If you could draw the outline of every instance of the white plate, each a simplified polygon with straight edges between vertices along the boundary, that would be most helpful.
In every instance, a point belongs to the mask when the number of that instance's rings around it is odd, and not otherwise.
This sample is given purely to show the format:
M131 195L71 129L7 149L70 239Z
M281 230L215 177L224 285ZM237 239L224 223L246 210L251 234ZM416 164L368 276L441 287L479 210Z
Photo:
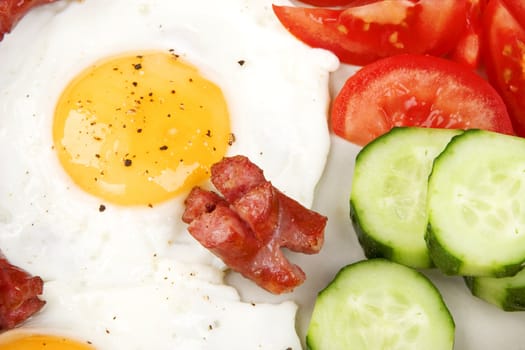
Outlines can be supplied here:
M272 302L289 299L296 301L299 306L297 325L297 331L303 343L305 338L312 309L317 293L328 284L341 267L365 258L358 242L349 217L349 200L355 157L360 148L335 136L332 136L332 146L325 173L319 184L314 209L328 216L325 244L320 254L313 256L295 254L290 258L305 270L308 280L292 294L277 297L261 291L235 274L228 275L228 281L237 286L243 298L248 301L259 301ZM471 295L462 278L445 276L437 271L423 271L436 285L441 292L456 323L456 335L455 350L525 350L525 312L505 312ZM333 75L332 88L333 94L341 87L343 82L357 67L344 66Z

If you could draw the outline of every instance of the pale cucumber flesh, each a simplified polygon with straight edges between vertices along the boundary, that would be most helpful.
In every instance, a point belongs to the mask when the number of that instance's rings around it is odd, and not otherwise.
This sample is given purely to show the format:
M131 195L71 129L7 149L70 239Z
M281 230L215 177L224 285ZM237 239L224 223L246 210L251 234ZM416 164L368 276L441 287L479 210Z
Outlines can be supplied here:
M436 159L428 182L428 229L426 237L431 257L436 265L447 274L454 274L474 276L495 276L500 277L513 275L520 270L525 259L525 139L481 130L470 130L454 138Z
M330 284L318 294L307 335L307 345L310 350L335 350L344 349L361 350L378 349L401 350L431 350L435 349L444 350L453 348L455 327L452 317L439 292L426 276L411 268L385 259L371 259L349 265L341 270Z
M424 238L427 226L426 198L428 177L431 171L433 160L445 147L452 137L462 132L458 130L401 127L394 129L365 146L357 156L350 199L350 214L353 225L365 254L368 258L383 257L415 268L426 268L432 266Z

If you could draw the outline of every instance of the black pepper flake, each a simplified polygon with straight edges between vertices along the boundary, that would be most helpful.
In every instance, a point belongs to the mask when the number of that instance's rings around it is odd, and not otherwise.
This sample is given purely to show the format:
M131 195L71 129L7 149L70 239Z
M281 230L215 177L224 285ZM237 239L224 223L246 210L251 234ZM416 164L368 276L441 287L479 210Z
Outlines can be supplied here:
M189 78L189 81L190 83L194 81L193 80L192 78Z
M211 130L208 129L206 133L207 138L208 137L211 137Z
M148 95L149 97L153 96L153 92L149 92Z
M171 94L175 94L177 92L175 90L171 90Z
M126 167L130 167L132 164L132 160L130 159L126 159L124 160L124 164Z
M132 81L132 85L135 87L139 86L138 85L138 82L134 81L133 83Z
M241 66L243 66L245 64L245 60L239 60L237 63Z
M106 206L103 204L102 203L99 207L99 212L104 212L106 210Z
M137 128L137 133L141 133L142 131L142 130L140 127L138 130Z
M168 146L166 145L164 145L159 148L161 151L164 151L168 149Z
M153 205L150 203L148 203L148 207L151 208L153 208Z
M136 63L138 64L134 64L134 68L137 70L143 69L142 68L142 64L140 63Z
M100 158L101 157L100 154L95 154L95 155L96 158Z

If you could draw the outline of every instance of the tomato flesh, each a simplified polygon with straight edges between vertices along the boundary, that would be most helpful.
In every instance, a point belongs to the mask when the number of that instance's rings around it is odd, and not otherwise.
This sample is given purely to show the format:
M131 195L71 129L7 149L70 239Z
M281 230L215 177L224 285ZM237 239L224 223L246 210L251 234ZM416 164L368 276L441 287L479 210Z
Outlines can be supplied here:
M466 24L464 32L461 34L455 47L452 51L450 57L453 60L474 69L479 68L481 64L482 28L482 14L486 5L486 0L468 0L467 5L467 9Z
M350 4L356 0L301 0L301 2L307 4L315 6L325 7L336 6L345 6Z
M525 24L525 2L522 0L502 0L501 2L514 17L518 22L518 23Z
M486 49L484 57L488 79L495 87L499 92L506 104L516 132L520 136L525 136L525 29L520 24L506 8L500 0L491 0L487 6L484 16L484 27L486 34Z
M452 49L465 26L466 10L466 0L384 0L382 1L366 2L361 5L352 6L342 9L307 8L284 6L273 6L274 12L283 25L295 36L310 46L327 49L335 53L342 62L359 65L363 65L384 57L404 53L427 53L437 55L445 54Z
M350 77L334 100L331 112L331 128L335 134L359 145L364 145L396 126L412 126L459 129L479 128L513 135L513 129L503 101L490 84L471 70L451 61L431 56L408 54L404 54L379 60L364 67Z

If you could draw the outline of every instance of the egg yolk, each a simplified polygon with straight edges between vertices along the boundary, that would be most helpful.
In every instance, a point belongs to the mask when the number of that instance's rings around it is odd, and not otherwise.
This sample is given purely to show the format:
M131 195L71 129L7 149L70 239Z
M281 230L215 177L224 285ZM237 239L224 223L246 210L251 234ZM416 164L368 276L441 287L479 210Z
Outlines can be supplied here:
M7 337L5 341L0 341L0 350L94 350L95 348L86 343L83 343L56 336L46 335L19 335Z
M220 88L199 74L198 70L171 52L149 52L111 58L97 64L82 72L63 91L56 108L53 127L54 148L64 169L83 190L108 202L123 205L150 205L168 200L208 178L211 165L222 158L232 140L227 104Z

